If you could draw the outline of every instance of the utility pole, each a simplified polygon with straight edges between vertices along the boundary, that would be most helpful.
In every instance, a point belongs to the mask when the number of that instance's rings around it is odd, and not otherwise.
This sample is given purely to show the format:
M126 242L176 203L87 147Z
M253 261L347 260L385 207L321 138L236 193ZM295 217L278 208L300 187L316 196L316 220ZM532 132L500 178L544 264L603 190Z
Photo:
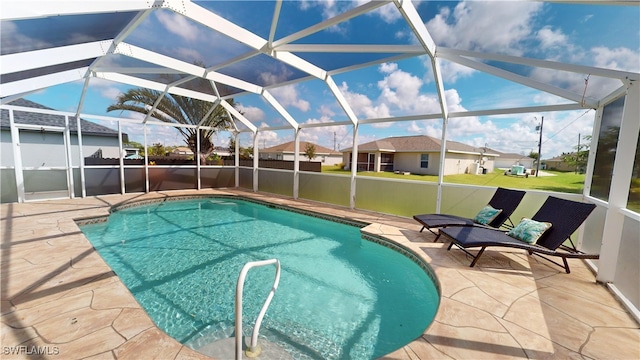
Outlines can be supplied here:
M575 160L576 158L576 165L575 174L579 173L578 172L578 169L580 165L581 160L580 149L581 145L580 142L581 138L581 134L579 132L578 138L578 142L576 155Z
M541 159L541 152L542 136L543 126L544 116L541 117L541 122L539 126L539 130L540 132L539 136L538 151L538 159L536 167L536 175L534 176L538 177L539 175Z
M334 130L334 141L333 150L336 151L337 142L336 133Z

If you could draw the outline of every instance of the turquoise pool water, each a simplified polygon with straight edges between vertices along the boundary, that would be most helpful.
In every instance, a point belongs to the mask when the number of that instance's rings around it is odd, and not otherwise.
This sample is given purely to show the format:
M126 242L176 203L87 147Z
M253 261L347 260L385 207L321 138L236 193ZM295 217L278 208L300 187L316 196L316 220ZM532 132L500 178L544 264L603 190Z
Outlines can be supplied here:
M413 261L399 253L377 243L361 239L360 228L238 199L220 198L201 198L189 200L176 200L127 208L113 212L107 222L80 226L83 232L160 328L172 337L196 350L213 341L233 336L235 288L240 270L247 261L278 258L282 267L280 284L261 327L261 336L284 347L297 359L372 359L396 350L419 336L434 318L440 298L432 279ZM250 270L245 284L243 312L245 335L251 335L251 327L273 283L275 267L269 266Z

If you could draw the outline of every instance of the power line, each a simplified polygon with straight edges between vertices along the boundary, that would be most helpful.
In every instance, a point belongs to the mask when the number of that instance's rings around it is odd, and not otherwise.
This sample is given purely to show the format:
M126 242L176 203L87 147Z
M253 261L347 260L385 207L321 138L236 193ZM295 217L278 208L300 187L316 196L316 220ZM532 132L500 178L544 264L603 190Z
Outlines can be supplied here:
M575 119L570 122L562 128L557 131L549 136L547 138L543 143L545 143L557 135L579 119L584 116L590 111L593 109L589 109Z

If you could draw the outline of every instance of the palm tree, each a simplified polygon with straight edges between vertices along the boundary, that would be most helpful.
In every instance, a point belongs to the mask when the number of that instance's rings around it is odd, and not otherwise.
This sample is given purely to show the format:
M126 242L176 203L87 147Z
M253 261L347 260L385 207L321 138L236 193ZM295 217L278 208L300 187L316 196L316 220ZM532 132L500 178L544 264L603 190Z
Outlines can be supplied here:
M209 126L213 130L200 130L200 163L205 165L207 156L214 151L214 145L211 138L216 131L228 129L232 121L223 107L219 105L208 115L206 120L202 121L211 108L212 103L205 101L177 95L172 95L167 93L162 98L150 116L166 123ZM146 115L160 96L162 96L162 92L145 88L134 88L118 96L115 104L109 106L107 111L124 110L140 113ZM187 146L196 154L197 150L197 128L176 127L182 135ZM234 106L233 99L226 100L230 105Z

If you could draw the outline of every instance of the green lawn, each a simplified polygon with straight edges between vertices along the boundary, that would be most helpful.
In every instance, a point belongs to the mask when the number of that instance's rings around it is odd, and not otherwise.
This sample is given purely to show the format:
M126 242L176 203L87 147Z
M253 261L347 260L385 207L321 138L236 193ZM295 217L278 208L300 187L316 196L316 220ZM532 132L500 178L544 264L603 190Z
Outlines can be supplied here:
M527 177L505 176L503 170L497 170L492 173L483 175L462 174L458 175L449 175L444 177L444 181L450 183L501 187L523 189L530 189L572 193L582 193L585 176L584 174L575 174L571 172L567 172L545 171L556 176L543 176L539 177L531 176ZM431 175L402 175L389 172L359 172L356 176L365 176L387 178L424 181L437 182L437 176ZM322 166L322 172L329 173L350 175L350 171L341 170L336 166Z

